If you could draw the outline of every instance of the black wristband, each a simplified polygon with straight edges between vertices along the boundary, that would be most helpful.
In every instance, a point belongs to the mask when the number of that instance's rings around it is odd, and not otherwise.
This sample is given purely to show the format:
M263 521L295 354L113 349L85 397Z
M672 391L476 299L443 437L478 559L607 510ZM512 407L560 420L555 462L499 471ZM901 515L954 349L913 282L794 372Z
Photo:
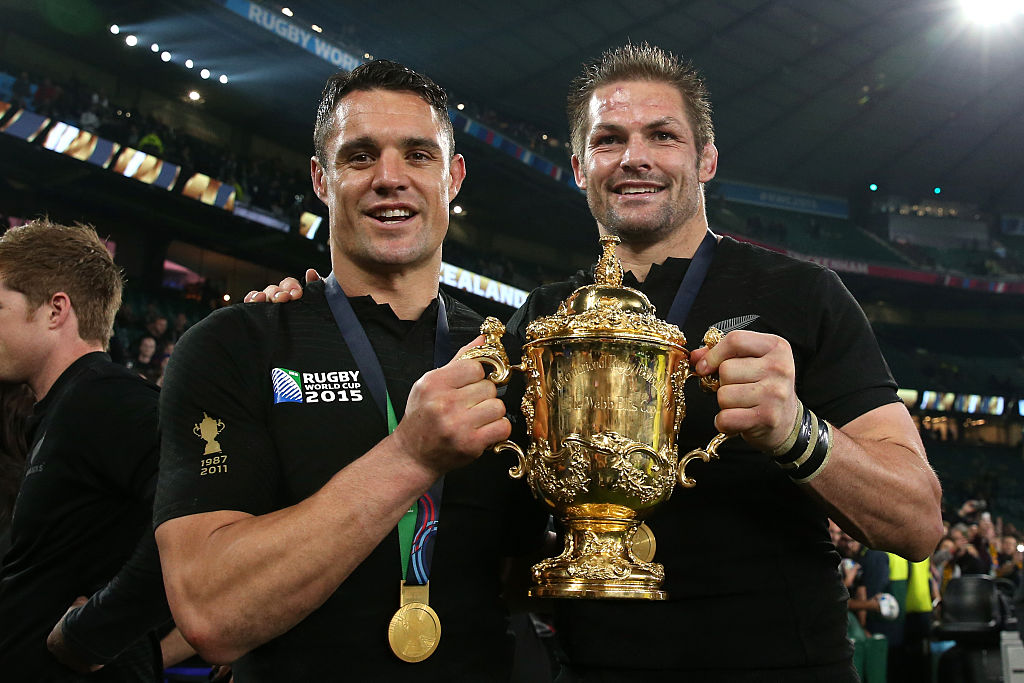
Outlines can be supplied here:
M816 442L810 454L803 464L787 473L795 483L808 483L822 471L827 463L831 453L832 444L831 433L831 426L824 420L818 420L819 427L816 436Z
M787 452L775 457L776 462L785 469L796 467L799 463L797 462L807 451L812 439L815 435L814 428L814 414L808 409L802 406L803 412L801 418L801 422L797 438L793 445Z

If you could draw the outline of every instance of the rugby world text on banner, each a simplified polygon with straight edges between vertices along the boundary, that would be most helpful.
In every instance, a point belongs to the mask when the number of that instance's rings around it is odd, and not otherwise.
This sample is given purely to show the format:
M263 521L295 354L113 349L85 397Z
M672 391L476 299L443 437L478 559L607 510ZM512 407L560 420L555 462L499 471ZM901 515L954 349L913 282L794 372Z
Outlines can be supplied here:
M363 400L363 388L359 370L301 372L284 368L273 368L270 373L274 392L274 403L306 403L357 402Z
M224 4L227 9L309 52L343 70L350 71L365 61L320 38L285 19L275 12L245 0L226 0Z

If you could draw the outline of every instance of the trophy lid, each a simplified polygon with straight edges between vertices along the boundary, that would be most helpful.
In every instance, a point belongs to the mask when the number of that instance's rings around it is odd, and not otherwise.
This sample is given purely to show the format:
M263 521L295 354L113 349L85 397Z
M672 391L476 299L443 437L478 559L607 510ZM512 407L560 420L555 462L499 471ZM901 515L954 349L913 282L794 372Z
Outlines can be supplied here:
M600 240L604 250L595 269L595 283L578 288L560 305L556 314L539 318L527 325L527 343L539 342L545 339L572 337L619 337L644 341L659 342L685 347L685 337L678 327L657 318L655 308L645 294L622 284L623 274L621 263L615 255L615 245L621 241L616 235L602 235Z

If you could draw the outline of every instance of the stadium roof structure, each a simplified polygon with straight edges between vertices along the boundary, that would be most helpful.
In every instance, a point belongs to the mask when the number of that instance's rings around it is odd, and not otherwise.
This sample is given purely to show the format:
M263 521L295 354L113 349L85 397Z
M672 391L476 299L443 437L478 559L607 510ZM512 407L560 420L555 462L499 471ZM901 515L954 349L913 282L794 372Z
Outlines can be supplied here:
M206 97L210 107L230 107L239 119L287 144L307 145L319 86L335 67L309 49L313 41L333 46L360 59L364 54L395 59L429 74L455 96L567 140L564 106L567 85L583 63L626 41L648 41L689 58L705 75L713 103L722 178L849 197L876 183L883 192L921 199L940 186L944 198L974 203L991 211L1024 211L1024 16L1019 12L1002 25L982 26L967 20L958 3L950 0L654 0L641 3L623 0L553 3L542 1L424 3L411 0L350 3L286 0L290 16L282 14L282 4L234 0L42 0L40 12L56 27L76 12L138 32L141 45L157 41L177 58L186 54L231 78L224 96ZM154 59L131 59L96 20L67 40L124 63L125 68L148 69L171 82L197 76ZM24 15L18 29L42 34L50 28ZM562 147L548 149L550 159L568 168L567 151ZM264 20L242 16L249 6L266 13ZM279 26L286 24L304 32L297 41Z

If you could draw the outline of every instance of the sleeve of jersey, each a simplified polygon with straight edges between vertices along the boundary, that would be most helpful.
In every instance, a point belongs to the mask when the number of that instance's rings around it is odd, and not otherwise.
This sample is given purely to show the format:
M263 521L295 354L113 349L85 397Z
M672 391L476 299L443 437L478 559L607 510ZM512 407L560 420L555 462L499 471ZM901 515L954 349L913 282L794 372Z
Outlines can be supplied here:
M266 407L270 381L265 369L265 330L259 330L242 309L231 308L216 312L187 332L177 345L166 374L160 401L161 459L154 514L155 525L180 516L220 510L233 510L258 515L277 509L279 468L275 445L267 425Z
M806 404L834 424L840 427L861 415L881 406L899 401L896 384L882 355L871 327L862 309L836 274L830 270L822 269L812 290L817 293L817 314L807 318L819 322L808 342L809 346L797 379L797 393Z
M125 565L109 583L91 597L86 604L69 615L63 626L66 644L78 653L81 660L103 665L113 660L125 649L143 635L170 621L171 616L165 595L157 549L152 531L144 534L134 552Z

